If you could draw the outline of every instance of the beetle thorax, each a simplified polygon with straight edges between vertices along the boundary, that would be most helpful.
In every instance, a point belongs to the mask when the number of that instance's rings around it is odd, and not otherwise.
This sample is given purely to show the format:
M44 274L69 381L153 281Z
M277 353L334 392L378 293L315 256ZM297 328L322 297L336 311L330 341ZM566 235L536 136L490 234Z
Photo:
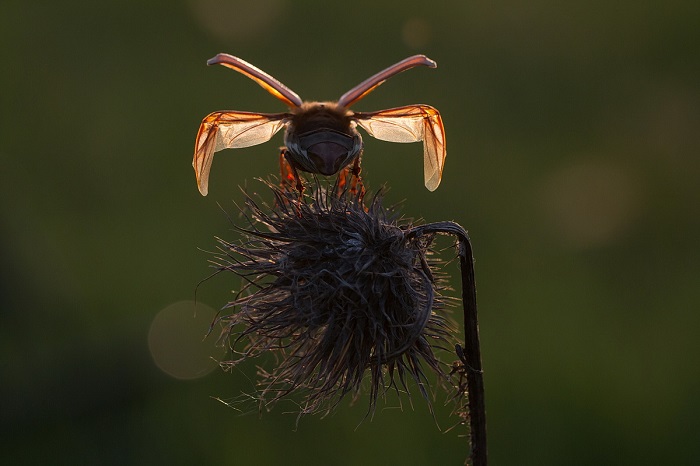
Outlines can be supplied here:
M351 126L351 112L343 107L339 107L335 102L305 102L298 108L293 110L293 115L290 123L287 128L287 132L295 132L301 134L321 128L326 128L335 130L353 136L355 131Z

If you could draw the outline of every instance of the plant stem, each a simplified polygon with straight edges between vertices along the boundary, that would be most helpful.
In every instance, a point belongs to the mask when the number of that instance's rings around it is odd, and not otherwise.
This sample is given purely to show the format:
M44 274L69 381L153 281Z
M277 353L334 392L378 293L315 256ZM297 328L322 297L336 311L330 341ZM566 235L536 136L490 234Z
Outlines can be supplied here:
M464 315L465 341L464 349L457 345L456 352L459 358L464 365L467 380L470 434L470 454L467 464L474 466L487 466L486 419L484 393L483 374L480 349L473 254L470 239L465 229L455 222L437 222L416 227L409 231L407 237L420 236L426 234L447 234L457 237L462 281L462 296Z

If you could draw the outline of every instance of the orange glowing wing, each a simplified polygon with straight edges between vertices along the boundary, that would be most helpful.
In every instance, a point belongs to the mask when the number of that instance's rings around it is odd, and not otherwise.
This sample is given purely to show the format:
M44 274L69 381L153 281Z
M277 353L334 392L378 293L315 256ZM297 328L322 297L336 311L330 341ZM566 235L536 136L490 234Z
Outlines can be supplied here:
M401 107L369 113L355 112L353 117L357 124L367 131L371 136L384 141L404 143L423 141L424 151L424 177L425 185L428 190L433 191L440 185L446 153L445 133L443 123L439 112L433 107L421 104Z
M193 163L198 186L200 193L206 196L208 192L208 180L214 153L227 148L242 148L264 143L285 126L290 115L286 113L271 114L231 111L221 111L211 113L202 121L197 135Z

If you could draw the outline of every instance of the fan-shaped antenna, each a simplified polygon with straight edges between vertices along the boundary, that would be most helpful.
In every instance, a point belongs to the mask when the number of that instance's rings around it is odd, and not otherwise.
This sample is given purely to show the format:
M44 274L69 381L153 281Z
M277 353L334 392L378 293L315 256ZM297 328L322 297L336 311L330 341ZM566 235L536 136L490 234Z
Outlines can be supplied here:
M253 65L237 57L224 53L220 53L207 61L207 65L220 64L239 72L254 80L267 91L290 107L300 107L302 103L301 98L293 91L276 79Z
M353 88L342 96L338 101L338 105L346 108L358 101L376 88L389 78L401 72L417 66L427 66L431 68L437 68L436 62L423 55L414 55L403 60L374 75Z

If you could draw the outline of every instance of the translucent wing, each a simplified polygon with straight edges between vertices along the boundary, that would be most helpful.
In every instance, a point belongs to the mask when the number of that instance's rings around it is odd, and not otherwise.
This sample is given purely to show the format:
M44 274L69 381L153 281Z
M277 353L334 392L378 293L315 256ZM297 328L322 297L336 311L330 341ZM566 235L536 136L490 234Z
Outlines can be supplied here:
M243 148L263 143L269 140L287 123L287 119L290 115L286 113L274 114L268 114L228 111L211 112L202 122L197 135L193 163L198 186L200 193L206 196L208 192L208 179L214 153L227 148Z
M446 153L445 133L440 113L434 108L427 105L410 105L412 106L401 107L369 113L355 112L353 117L357 124L366 130L371 136L384 141L404 143L423 141L424 151L424 179L426 188L433 192L440 184Z

